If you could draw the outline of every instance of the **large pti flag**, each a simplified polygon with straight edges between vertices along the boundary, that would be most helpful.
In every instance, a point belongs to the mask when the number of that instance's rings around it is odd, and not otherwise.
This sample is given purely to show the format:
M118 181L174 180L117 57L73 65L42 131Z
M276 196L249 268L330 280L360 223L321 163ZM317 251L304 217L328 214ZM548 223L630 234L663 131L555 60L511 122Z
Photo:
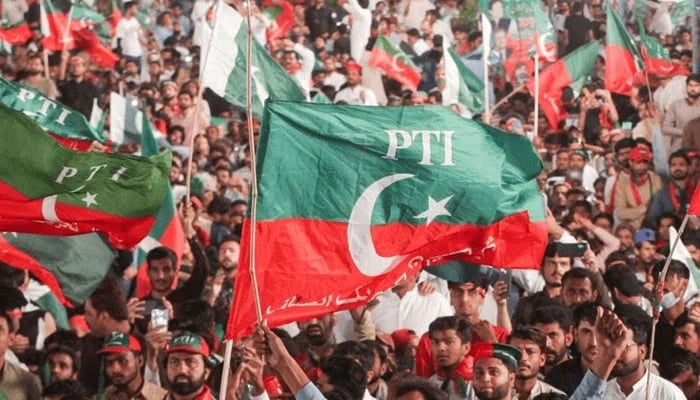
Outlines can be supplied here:
M622 95L630 95L632 88L633 79L635 74L642 69L642 61L636 45L627 32L625 26L612 8L608 7L606 12L607 16L606 23L606 41L605 54L606 64L604 80L606 89L612 93L616 93Z
M569 113L564 109L561 97L564 88L571 87L576 95L580 93L595 64L595 60L600 46L598 40L578 48L561 59L545 68L539 75L540 83L539 97L538 101L550 125L555 130L558 126L560 121L566 118ZM534 97L535 93L535 84L532 80L526 84L529 91Z
M246 104L246 79L247 67L246 63L247 33L244 21L240 14L231 7L220 0L216 7L216 14L210 47L202 55L203 64L202 77L204 87L208 87L217 94L235 106L245 108ZM265 100L269 98L275 100L304 101L305 97L301 90L293 79L265 50L257 41L253 40L252 62L253 92L253 113L257 119L261 117Z
M686 75L690 73L683 65L678 62L673 62L670 58L667 49L663 47L657 38L647 35L645 31L642 22L640 25L641 51L644 63L644 68L648 73L667 77L678 75Z
M544 205L535 179L542 170L541 161L526 137L508 134L462 117L441 106L379 108L268 101L264 115L258 153L259 192L257 222L256 274L264 317L272 327L333 311L358 307L394 285L411 271L453 259L459 259L506 268L539 268L547 239ZM250 332L256 320L249 264L250 219L245 221L227 337L240 337Z
M58 235L73 235L92 232L101 232L106 234L111 245L118 248L128 249L133 247L148 234L155 220L154 215L163 203L166 194L171 155L167 152L148 158L91 152L76 152L63 147L46 135L36 123L21 113L0 105L0 119L4 122L0 128L0 186L0 231Z
M411 61L406 54L396 47L385 37L381 35L378 36L372 49L369 64L385 72L389 78L392 78L413 91L416 91L421 79L421 75L417 68Z

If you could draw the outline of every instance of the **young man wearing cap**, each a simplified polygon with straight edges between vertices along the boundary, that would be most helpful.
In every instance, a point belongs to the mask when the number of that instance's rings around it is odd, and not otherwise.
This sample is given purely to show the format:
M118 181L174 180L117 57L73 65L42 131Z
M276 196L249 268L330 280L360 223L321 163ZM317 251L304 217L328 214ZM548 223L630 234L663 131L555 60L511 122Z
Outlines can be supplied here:
M563 393L563 392L539 379L540 369L544 367L545 363L545 357L546 339L542 332L530 326L522 326L514 330L509 337L508 344L520 350L522 357L519 362L516 372L516 378L514 386L518 400L530 400L543 393Z
M104 372L112 384L105 389L105 400L129 399L140 400L159 400L164 398L167 391L160 387L145 381L142 374L144 362L143 348L140 341L133 335L118 332L114 332L105 339L102 349L97 352L103 357L105 368Z
M474 345L473 351L474 359L474 369L473 392L477 399L482 400L510 400L515 398L513 389L515 384L516 374L521 357L521 351L513 346L502 344L479 343Z
M658 175L654 172L649 170L649 163L652 158L652 153L646 146L638 145L630 151L631 173L629 177L622 176L617 183L614 194L614 212L619 221L623 223L629 223L637 229L641 226L652 198L660 190L662 183Z
M670 176L670 180L654 197L647 213L647 222L654 224L664 213L675 213L681 218L685 215L695 188L695 182L689 176L690 159L687 155L685 151L680 150L671 154L668 161Z
M172 338L166 351L166 356L165 360L167 381L170 389L165 399L170 400L215 400L207 384L211 371L209 345L203 337L191 332L185 331Z
M681 145L683 129L687 122L700 117L700 74L690 74L686 80L686 88L687 98L677 100L671 103L663 118L662 131L667 152L673 152L679 149Z
M349 61L346 65L346 74L347 82L345 88L339 91L334 98L334 103L344 102L345 104L352 105L378 105L377 99L375 94L372 90L361 85L362 79L362 69L359 64L353 61Z

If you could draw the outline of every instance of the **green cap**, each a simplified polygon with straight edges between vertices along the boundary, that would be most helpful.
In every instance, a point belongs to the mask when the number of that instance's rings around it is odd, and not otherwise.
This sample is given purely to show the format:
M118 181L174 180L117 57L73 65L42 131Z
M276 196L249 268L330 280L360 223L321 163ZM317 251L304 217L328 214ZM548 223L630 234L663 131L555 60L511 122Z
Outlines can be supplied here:
M142 350L141 346L138 340L132 335L125 334L120 332L113 332L104 340L102 348L98 352L98 354L114 354L128 352L128 351L141 352Z
M501 360L504 364L509 365L514 369L517 369L520 360L522 355L519 349L506 344L494 343L485 343L473 343L471 347L470 354L473 356L475 365L478 360L486 358L496 358Z
M172 338L168 346L167 353L180 352L186 352L194 354L200 354L205 357L209 357L211 353L210 352L209 346L202 336L192 332L184 331Z

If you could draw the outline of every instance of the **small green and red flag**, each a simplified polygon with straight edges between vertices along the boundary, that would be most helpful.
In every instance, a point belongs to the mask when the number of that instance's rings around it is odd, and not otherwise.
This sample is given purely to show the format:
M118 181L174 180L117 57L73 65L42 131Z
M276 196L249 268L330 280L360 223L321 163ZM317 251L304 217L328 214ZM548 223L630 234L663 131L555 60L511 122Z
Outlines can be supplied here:
M12 45L23 45L27 43L32 37L33 33L26 22L22 22L12 25L4 25L0 27L0 41L2 41Z
M417 68L411 61L406 54L396 47L385 37L381 35L378 36L372 49L369 61L370 65L382 70L390 77L415 92L421 80L421 75Z
M3 122L0 129L0 191L4 195L0 199L0 231L66 236L92 232L104 232L112 246L122 249L132 249L147 235L155 221L154 216L163 203L166 194L171 155L167 152L149 158L92 152L74 152L62 146L52 139L33 121L23 114L0 104L0 118Z
M403 107L365 107L267 101L264 113L257 157L259 190L256 227L255 271L264 319L273 327L338 310L356 308L421 268L457 259L504 268L539 269L547 240L544 203L535 180L544 168L531 143L523 136L509 134L460 116L443 106ZM250 332L256 322L250 265L250 220L245 220L231 313L228 321L227 338L240 337Z
M580 47L542 70L539 76L540 82L540 88L538 101L546 117L551 128L556 129L560 121L566 118L569 113L564 109L561 97L564 88L571 87L576 94L580 93L595 64L595 60L600 46L599 42L595 41ZM526 84L531 95L535 96L535 80L531 80Z

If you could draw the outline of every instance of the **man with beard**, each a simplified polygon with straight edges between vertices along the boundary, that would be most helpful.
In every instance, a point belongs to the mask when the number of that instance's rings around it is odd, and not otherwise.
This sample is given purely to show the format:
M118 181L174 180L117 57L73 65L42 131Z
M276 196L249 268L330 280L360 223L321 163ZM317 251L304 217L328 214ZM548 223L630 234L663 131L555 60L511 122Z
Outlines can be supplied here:
M576 171L581 172L582 185L587 192L595 192L594 183L598 177L598 172L589 163L590 158L587 151L583 149L577 149L572 151L570 158L569 172Z
M545 366L545 358L546 338L541 332L533 327L527 326L522 326L514 330L509 337L508 344L520 350L521 356L516 373L516 377L514 386L518 400L530 400L543 393L564 393L539 379L539 370Z
M335 344L335 339L333 333L333 328L337 322L335 316L331 313L325 315L303 321L297 323L300 333L294 337L294 341L301 351L299 355L295 356L296 360L307 375L311 381L316 382L320 375L321 359L330 355L333 351Z
M584 303L574 309L573 315L574 319L574 335L576 343L577 355L573 358L560 364L549 372L545 377L545 382L563 391L570 396L575 390L584 377L586 370L590 368L598 353L596 340L594 340L595 326L598 304L590 302Z
M42 58L39 54L34 54L28 58L25 70L26 76L19 82L23 84L36 89L45 96L51 99L57 98L59 94L56 85L52 79L45 77L44 70L44 66Z
M178 273L177 256L173 250L165 246L157 247L149 251L146 257L148 279L152 289L145 297L138 300L138 307L145 307L148 301L160 301L167 300L175 309L181 303L189 299L201 297L209 272L209 263L203 246L200 242L193 226L195 215L194 208L190 208L183 217L183 225L194 260L194 264L190 277L185 284L176 289L172 286ZM147 314L137 325L144 334L151 314Z
M623 323L625 327L626 342L624 346L624 350L611 371L615 378L607 382L605 398L609 399L648 398L652 399L679 400L685 399L683 392L671 382L647 371L644 360L648 354L649 333L651 329L651 318L637 306L629 305L619 305L614 311ZM650 379L649 393L646 392L646 379Z
M636 230L640 227L648 210L651 200L661 187L661 180L657 174L650 170L650 162L652 158L652 153L645 145L637 145L630 153L631 173L629 177L622 176L617 183L614 193L614 213L621 223L630 223Z
M225 327L228 320L229 311L232 301L233 295L234 281L239 259L240 251L240 239L236 236L228 234L223 236L219 245L217 256L220 270L217 277L212 285L212 296L215 300L213 306L217 316L217 323L222 323Z
M105 391L106 400L128 399L151 400L160 400L166 395L167 391L144 380L142 373L144 363L143 346L136 336L118 332L114 332L104 340L102 349L97 353L104 358L105 373L112 383Z
M668 357L665 357L665 361L659 364L659 373L661 377L670 381L680 388L684 393L687 399L696 400L700 397L699 389L700 365L700 361L695 353L679 348L674 348L669 351Z
M616 173L606 179L604 191L604 199L606 206L606 211L610 214L612 214L614 210L614 192L619 180L623 176L628 176L630 172L630 166L629 157L631 150L637 145L632 138L622 138L614 144L615 166Z
M697 100L700 98L700 74L690 74L686 80L686 86L687 98L677 100L672 102L663 118L662 131L665 146L668 153L674 152L680 148L682 141L683 128L687 122L700 117L700 101Z
M545 353L546 359L544 373L549 373L556 366L568 361L571 357L567 348L572 344L573 338L573 315L569 308L562 305L549 305L534 310L530 320L531 324L546 336L546 341Z
M677 215L682 219L685 215L688 207L694 190L695 184L689 177L688 171L690 166L690 160L685 151L676 151L670 155L668 161L671 180L655 195L647 213L647 222L655 223L664 213L673 213Z
M568 307L573 308L583 303L598 300L599 296L598 290L600 277L596 271L596 273L584 268L572 268L563 275L562 280L562 302Z
M378 105L376 95L370 88L362 86L362 69L359 64L353 61L349 61L346 65L346 76L347 82L345 87L336 93L334 100L335 103L344 102L350 105Z
M60 102L78 111L88 118L89 118L92 110L93 100L99 97L101 93L100 88L87 79L87 62L81 56L76 56L70 57L69 51L64 51L61 55L61 62L59 72L59 77L58 88L61 94ZM68 68L69 74L69 78L66 80L66 68Z
M657 326L655 339L656 343L660 343L670 346L674 343L675 333L674 323L685 313L686 303L685 296L689 281L690 272L686 265L679 261L675 260L671 260L665 279L663 286L663 297L660 304L662 309ZM664 265L664 262L658 262L653 268L652 273L655 282L658 282L659 276ZM653 355L655 360L660 361L663 357L663 352L657 352Z
M165 360L167 380L170 390L165 398L167 400L214 400L214 397L206 383L211 372L211 368L209 358L211 354L209 346L205 339L198 334L187 331L183 331L171 340L168 347Z
M511 345L479 343L481 344L475 344L472 351L474 356L474 369L473 392L478 400L509 400L514 399L513 389L516 377L516 373L521 357L521 351Z

